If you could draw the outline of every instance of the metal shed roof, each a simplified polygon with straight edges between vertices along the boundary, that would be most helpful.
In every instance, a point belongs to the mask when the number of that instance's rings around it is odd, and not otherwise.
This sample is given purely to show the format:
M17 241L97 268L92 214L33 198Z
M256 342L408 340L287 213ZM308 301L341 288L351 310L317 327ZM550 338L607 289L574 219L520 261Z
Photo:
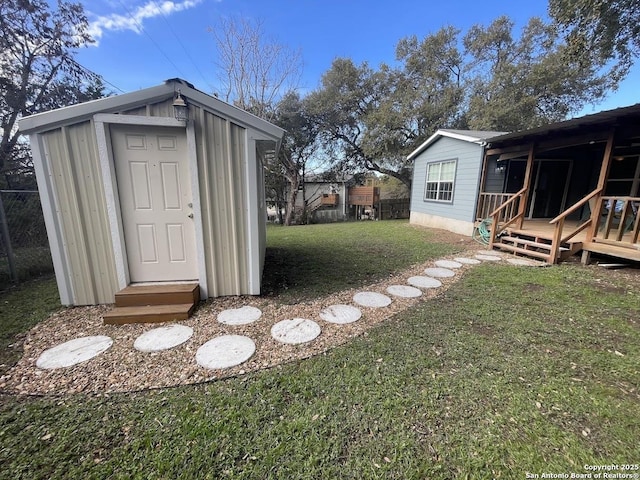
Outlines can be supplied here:
M132 109L156 100L161 101L174 96L179 89L183 97L187 98L189 103L196 104L221 116L230 119L239 125L249 127L262 132L277 141L281 140L284 130L269 122L194 88L192 84L184 80L177 78L168 80L160 85L129 93L90 101L24 117L19 122L20 132L26 134L50 130L66 124L76 123L90 118L97 113L116 113Z

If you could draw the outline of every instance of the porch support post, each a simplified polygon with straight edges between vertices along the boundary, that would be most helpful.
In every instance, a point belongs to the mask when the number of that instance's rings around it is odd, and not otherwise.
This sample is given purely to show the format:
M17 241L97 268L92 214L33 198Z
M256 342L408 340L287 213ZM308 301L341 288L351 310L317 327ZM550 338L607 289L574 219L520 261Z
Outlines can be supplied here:
M612 128L609 133L598 180L597 187L600 191L594 198L595 202L592 203L596 206L591 210L591 224L587 230L585 242L591 242L596 235L599 224L599 219L601 208L602 210L601 199L608 176L611 163L615 137L615 128Z
M484 191L486 180L486 176L488 165L488 157L486 148L483 147L483 154L482 167L479 186L478 192L478 196L476 200L476 216L475 221L482 220L481 209L483 207L482 202L482 194Z
M516 223L518 229L522 228L528 200L533 169L533 165L535 157L535 143L530 143L529 150L523 183L523 188L526 188L519 203L518 214L518 219Z

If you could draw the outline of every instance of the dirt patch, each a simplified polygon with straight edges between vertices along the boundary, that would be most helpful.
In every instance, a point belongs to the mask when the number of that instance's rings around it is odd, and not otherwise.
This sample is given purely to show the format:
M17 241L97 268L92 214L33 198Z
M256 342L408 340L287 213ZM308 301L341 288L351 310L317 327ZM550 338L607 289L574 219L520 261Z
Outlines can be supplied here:
M528 283L524 284L523 290L529 292L535 292L540 291L544 289L544 286L539 284L531 283Z

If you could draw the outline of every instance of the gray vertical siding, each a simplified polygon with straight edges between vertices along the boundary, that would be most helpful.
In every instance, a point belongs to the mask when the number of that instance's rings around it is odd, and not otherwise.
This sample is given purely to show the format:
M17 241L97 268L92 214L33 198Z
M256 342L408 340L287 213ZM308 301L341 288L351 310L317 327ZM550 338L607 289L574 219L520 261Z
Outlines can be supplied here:
M411 198L411 211L464 221L471 222L475 221L475 208L478 195L478 187L481 170L482 154L482 147L477 144L447 137L442 137L415 158ZM428 201L424 201L427 163L457 159L453 199L452 203Z
M44 148L51 168L51 180L55 190L58 211L62 224L62 230L65 241L63 247L70 266L70 279L73 292L73 301L75 305L110 303L114 301L114 294L118 290L115 264L107 214L105 196L99 162L95 147L94 129L90 121L54 130L43 135Z
M225 119L200 109L196 114L199 120L196 130L198 153L198 164L202 210L207 280L210 296L237 295L248 293L247 260L247 217L246 199L243 186L246 176L244 169L245 161L245 129L231 123Z

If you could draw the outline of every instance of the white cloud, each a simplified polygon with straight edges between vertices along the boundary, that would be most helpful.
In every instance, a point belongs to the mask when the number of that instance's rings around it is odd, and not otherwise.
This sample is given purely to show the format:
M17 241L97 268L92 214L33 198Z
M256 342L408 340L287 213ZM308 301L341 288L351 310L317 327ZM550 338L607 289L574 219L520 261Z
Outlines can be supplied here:
M156 17L162 15L168 15L195 7L203 1L201 0L185 0L181 2L167 1L150 1L141 6L129 9L125 15L119 14L114 14L103 16L98 16L94 21L90 22L89 29L89 33L97 43L103 35L105 31L111 30L116 31L131 30L138 34L142 33L144 20Z

